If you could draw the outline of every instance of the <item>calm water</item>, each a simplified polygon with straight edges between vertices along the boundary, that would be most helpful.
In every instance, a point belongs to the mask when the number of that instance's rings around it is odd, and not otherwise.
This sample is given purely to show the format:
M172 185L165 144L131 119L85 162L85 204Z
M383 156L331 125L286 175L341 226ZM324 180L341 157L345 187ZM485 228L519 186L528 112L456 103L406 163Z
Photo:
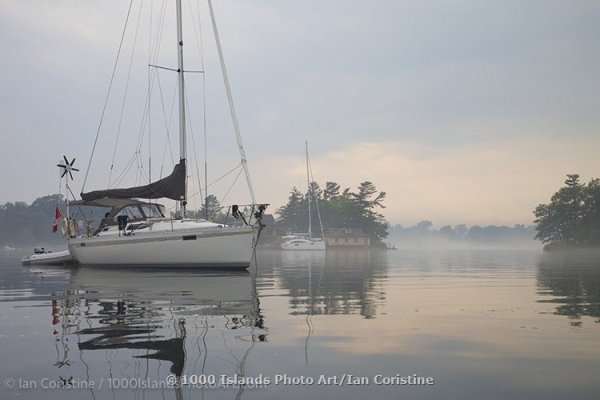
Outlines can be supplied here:
M259 252L256 265L247 272L230 274L176 271L105 270L88 268L22 267L19 262L24 253L17 250L0 252L0 300L1 398L88 399L247 399L280 398L387 399L597 399L600 392L600 258L598 254L568 254L549 256L533 251L435 251L421 250L330 252L326 254Z

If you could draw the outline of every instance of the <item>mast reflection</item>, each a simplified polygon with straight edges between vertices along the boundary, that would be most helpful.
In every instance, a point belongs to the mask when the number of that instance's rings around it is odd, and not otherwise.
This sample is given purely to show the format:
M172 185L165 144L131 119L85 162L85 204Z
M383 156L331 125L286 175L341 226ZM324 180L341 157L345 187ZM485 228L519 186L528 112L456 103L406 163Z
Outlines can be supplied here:
M63 357L59 356L57 346L57 364L70 361L68 374L81 375L81 366L85 367L85 379L99 380L103 377L135 377L160 381L172 374L179 378L184 374L235 373L243 375L247 358L257 342L266 341L267 337L256 291L254 275L248 271L234 272L203 272L166 270L140 271L129 269L98 269L82 267L72 273L67 290L56 294L53 300L52 318L58 343L65 343ZM76 338L76 350L68 342L68 338ZM79 360L74 360L73 350L79 351ZM177 397L183 395L179 389Z

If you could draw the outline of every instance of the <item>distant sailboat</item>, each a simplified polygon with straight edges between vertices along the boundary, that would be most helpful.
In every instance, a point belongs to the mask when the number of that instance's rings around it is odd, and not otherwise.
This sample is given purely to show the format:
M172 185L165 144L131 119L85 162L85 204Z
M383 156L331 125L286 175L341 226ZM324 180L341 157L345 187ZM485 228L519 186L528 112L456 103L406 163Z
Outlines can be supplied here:
M289 235L283 236L281 246L282 250L308 250L325 251L326 247L324 239L324 233L318 205L318 201L312 192L311 179L311 172L307 142L305 142L306 155L307 191L308 217L308 233L296 233ZM312 221L311 204L313 197L316 206L321 234L321 238L312 237Z

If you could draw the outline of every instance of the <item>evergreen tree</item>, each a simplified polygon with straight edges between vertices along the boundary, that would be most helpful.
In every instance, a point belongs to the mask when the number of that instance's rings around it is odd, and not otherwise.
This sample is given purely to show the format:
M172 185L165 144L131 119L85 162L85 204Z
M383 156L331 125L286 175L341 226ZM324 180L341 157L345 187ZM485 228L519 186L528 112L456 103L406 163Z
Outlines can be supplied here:
M298 191L297 187L293 187L290 193L287 204L279 208L276 212L279 214L281 226L287 231L297 232L301 232L306 229L307 223L307 212L306 201L304 195Z
M337 197L340 195L340 185L334 182L326 182L323 198L326 202Z
M559 242L576 245L587 244L600 244L600 181L596 179L591 180L588 185L580 183L578 174L567 175L564 186L551 197L551 203L538 205L534 211L537 234L536 238L545 243L552 242Z
M200 210L200 214L203 218L208 220L212 220L218 215L222 213L223 208L221 204L218 200L216 196L211 194L206 197L205 201Z

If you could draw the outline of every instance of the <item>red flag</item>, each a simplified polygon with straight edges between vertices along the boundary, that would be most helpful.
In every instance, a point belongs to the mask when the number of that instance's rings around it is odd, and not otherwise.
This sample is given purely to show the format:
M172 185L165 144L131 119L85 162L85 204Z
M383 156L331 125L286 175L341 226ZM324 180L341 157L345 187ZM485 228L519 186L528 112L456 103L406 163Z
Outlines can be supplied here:
M55 213L55 219L52 226L52 232L55 233L57 232L58 228L58 221L61 216L61 214L60 210L58 206L56 206Z

